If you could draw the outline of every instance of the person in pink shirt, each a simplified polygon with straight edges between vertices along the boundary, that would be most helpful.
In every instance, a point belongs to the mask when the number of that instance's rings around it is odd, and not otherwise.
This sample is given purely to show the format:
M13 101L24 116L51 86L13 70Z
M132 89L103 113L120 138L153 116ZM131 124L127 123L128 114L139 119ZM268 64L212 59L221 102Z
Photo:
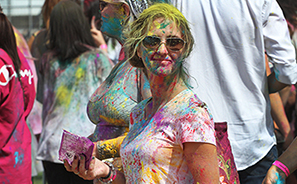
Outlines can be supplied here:
M0 35L1 40L0 43L0 164L0 183L20 183L24 184L31 183L31 134L26 122L26 119L32 108L35 97L35 90L34 86L33 73L27 61L16 45L16 39L14 35L13 27L0 7L0 28L1 26Z

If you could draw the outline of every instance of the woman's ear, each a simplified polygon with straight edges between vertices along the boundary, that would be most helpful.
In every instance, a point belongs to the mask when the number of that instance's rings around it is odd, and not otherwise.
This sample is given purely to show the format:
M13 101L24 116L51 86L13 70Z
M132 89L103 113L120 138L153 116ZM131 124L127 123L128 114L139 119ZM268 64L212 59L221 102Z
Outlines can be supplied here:
M124 10L124 14L128 17L130 16L130 8L128 4L124 3L123 2L123 6L122 4Z
M140 47L137 47L137 53L136 53L139 58L141 59L141 54Z

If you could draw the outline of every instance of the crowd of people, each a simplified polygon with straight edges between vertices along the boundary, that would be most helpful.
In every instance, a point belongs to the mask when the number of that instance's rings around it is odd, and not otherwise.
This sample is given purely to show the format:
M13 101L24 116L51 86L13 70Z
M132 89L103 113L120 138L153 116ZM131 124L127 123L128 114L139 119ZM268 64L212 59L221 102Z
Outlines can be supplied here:
M293 0L261 0L255 1L223 0L85 0L83 4L78 0L45 0L42 10L44 28L33 34L26 44L19 39L24 40L0 8L0 182L5 184L24 183L32 183L32 177L39 171L43 171L46 184L115 183L217 183L267 184L296 183L297 156L296 117L295 85L297 81L296 45L297 40L297 3ZM63 130L90 139L94 144L91 162L85 162L86 158L84 154L76 154L70 164L67 160L59 160L59 152ZM110 39L113 48L117 42L121 47L116 60L111 58ZM37 161L42 161L43 169L38 169Z

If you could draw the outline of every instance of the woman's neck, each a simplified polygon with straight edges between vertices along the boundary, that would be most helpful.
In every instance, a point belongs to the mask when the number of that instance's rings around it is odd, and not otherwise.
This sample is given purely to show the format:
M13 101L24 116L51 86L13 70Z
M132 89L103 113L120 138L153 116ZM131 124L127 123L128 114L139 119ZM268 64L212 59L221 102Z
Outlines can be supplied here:
M152 113L154 114L156 110L160 107L164 105L172 99L182 91L188 88L186 87L185 83L177 76L179 75L174 75L163 77L148 73L148 77L149 79L152 96L152 103L148 113Z

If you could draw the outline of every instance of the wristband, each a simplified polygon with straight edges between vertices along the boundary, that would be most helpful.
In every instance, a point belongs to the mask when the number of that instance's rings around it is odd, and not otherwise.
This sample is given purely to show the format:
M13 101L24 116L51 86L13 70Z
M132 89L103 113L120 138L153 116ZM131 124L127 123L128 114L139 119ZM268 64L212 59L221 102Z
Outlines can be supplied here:
M108 48L106 44L101 44L100 47L100 49L104 50Z
M111 181L114 181L116 177L117 174L116 169L113 173L113 175Z
M275 165L276 166L284 172L287 178L290 174L290 171L289 170L284 164L277 160L271 165Z
M98 180L102 181L100 182L104 184L109 184L113 182L111 181L114 181L116 177L117 173L112 163L111 163L107 161L103 161L105 164L109 166L110 170L109 169L109 173L106 177L102 177ZM112 171L112 176L111 174ZM106 180L108 181L105 181Z

